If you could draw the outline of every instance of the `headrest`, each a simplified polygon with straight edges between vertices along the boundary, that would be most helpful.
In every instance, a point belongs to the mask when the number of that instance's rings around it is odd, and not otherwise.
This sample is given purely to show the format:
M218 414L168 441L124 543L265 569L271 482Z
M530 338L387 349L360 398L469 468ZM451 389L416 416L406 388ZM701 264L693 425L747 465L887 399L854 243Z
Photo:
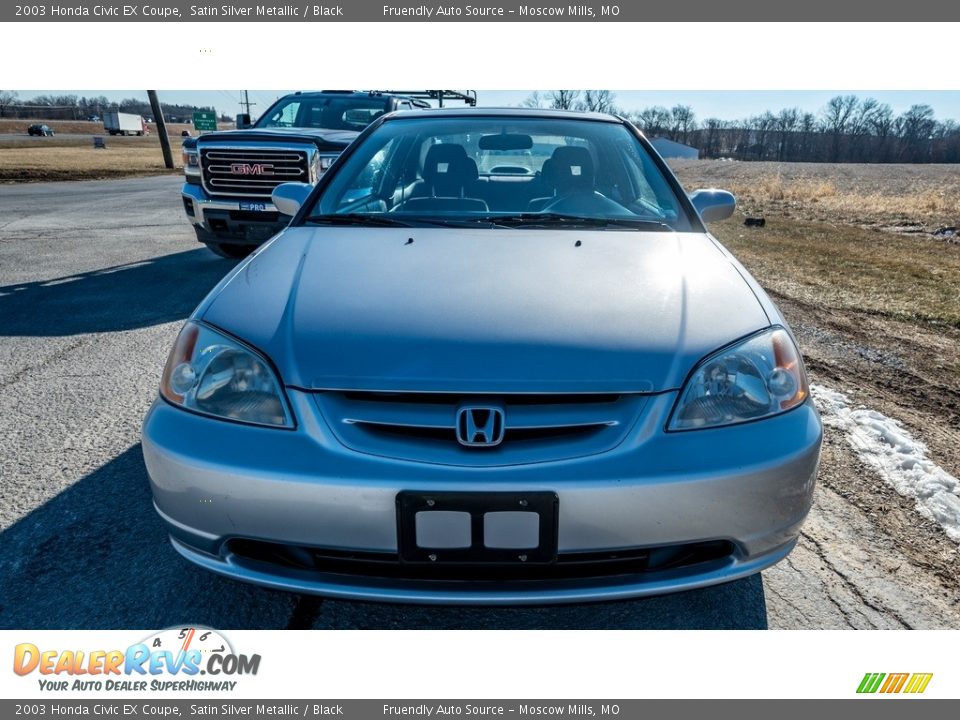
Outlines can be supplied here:
M461 145L451 144L439 144L431 146L424 160L423 177L431 186L435 196L459 197L468 183L478 180L479 175L476 163L468 157L466 151Z
M552 190L556 187L556 177L555 166L553 160L549 158L543 162L540 171L540 179L545 186Z
M559 193L580 190L592 190L594 183L594 166L593 159L588 149L576 146L563 146L555 149L549 161L551 178Z

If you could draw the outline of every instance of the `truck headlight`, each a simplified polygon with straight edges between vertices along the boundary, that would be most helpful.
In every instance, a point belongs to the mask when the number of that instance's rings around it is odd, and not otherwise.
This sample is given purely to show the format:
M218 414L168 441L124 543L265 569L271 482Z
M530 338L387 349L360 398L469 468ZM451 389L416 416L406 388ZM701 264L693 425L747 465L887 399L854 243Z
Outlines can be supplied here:
M195 150L184 149L182 152L182 161L185 172L189 173L194 172L199 169L199 153Z
M201 414L240 422L273 427L292 428L295 424L277 377L264 357L251 348L204 325L189 320L181 331L168 359L162 378L160 392L167 401L182 408Z
M312 183L316 183L320 176L328 170L336 158L335 156L330 156L315 154L311 161L310 173Z
M700 362L685 383L666 430L688 430L736 424L779 414L802 404L810 393L800 355L789 334L782 327L775 327L761 332L711 355Z

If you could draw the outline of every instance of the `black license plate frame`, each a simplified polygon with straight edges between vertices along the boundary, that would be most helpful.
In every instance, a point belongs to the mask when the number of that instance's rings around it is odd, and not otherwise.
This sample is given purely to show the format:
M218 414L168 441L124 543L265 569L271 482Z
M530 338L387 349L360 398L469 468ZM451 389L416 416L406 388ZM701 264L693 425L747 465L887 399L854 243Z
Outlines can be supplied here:
M549 564L557 562L559 499L555 492L543 491L519 492L441 492L401 491L396 496L398 544L398 551L401 562L436 565L443 564L506 564L510 565ZM523 549L491 548L484 545L483 529L485 513L507 511L532 512L539 515L539 545L535 548ZM416 516L418 512L449 511L470 513L471 519L471 547L434 549L417 546Z

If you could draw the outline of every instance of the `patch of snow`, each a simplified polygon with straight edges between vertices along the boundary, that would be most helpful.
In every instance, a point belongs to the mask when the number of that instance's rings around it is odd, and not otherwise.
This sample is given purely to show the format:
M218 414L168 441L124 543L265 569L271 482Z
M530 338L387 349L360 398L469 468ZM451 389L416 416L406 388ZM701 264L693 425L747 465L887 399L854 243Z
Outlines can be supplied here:
M915 438L896 420L863 406L855 406L846 395L823 386L813 385L811 391L825 425L842 431L860 459L875 470L901 495L915 500L917 509L923 516L940 524L950 539L960 544L960 481L928 458L926 445Z

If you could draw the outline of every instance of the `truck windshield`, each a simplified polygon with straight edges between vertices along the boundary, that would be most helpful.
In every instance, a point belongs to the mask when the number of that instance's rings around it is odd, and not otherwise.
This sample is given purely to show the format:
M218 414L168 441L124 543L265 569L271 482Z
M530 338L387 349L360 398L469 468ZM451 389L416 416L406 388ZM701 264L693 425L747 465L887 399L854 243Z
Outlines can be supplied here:
M624 123L551 116L484 116L477 114L392 119L377 127L334 172L306 219L313 222L383 223L388 220L405 223L485 225L492 227L601 227L615 229L635 228L685 231L692 229L691 221L669 180L639 138Z
M336 130L362 130L378 116L386 112L386 102L383 98L330 95L304 95L284 98L268 110L256 123L256 128L318 128Z

